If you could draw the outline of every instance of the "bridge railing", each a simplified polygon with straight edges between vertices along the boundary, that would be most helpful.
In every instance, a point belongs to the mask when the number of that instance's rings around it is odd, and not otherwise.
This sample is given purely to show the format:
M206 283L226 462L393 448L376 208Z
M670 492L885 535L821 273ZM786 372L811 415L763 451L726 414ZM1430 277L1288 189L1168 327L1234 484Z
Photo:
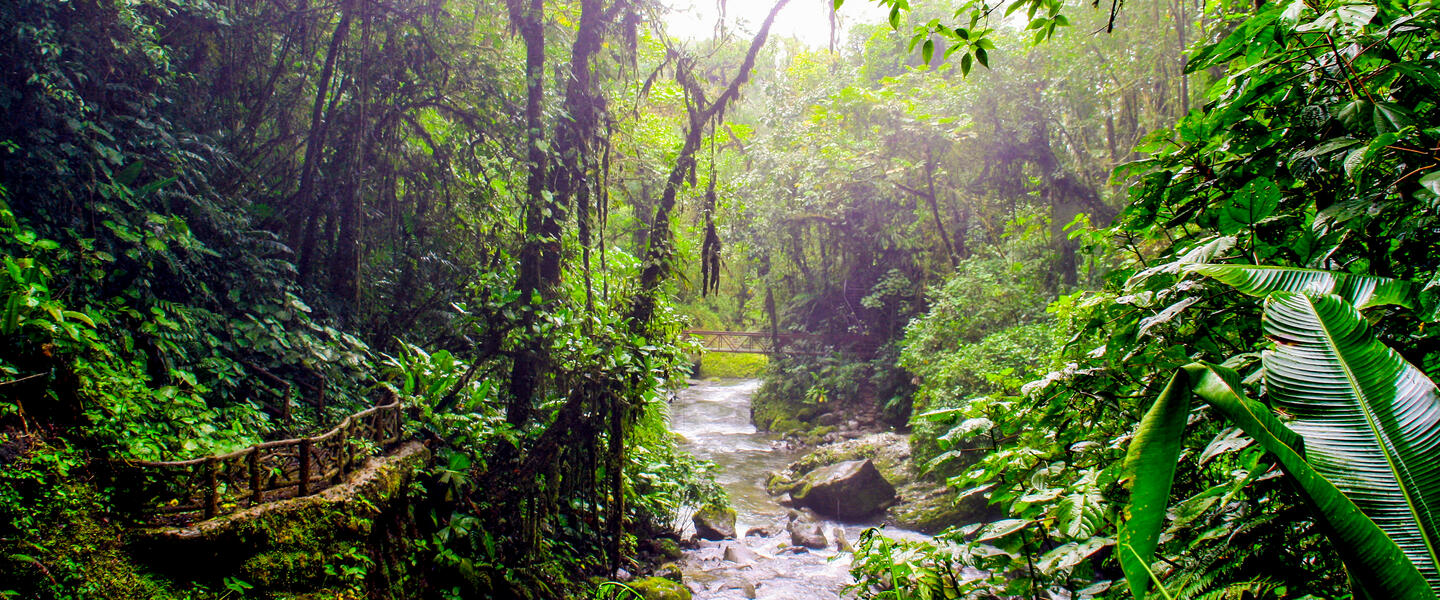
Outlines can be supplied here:
M206 519L280 498L308 496L344 479L368 453L367 444L383 448L401 440L404 435L402 407L396 399L349 416L333 429L315 436L266 442L225 454L181 461L134 461L129 463L144 482L141 493L146 498L140 510L153 515L198 513Z

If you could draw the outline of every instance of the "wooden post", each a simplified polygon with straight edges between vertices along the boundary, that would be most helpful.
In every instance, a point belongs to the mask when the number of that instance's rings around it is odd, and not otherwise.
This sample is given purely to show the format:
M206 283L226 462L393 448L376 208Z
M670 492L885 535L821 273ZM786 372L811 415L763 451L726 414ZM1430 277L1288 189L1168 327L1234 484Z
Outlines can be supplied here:
M218 512L218 462L216 458L212 456L206 458L204 463L206 472L206 483L207 487L204 514L207 520L215 517Z
M334 483L338 484L343 481L346 475L348 463L350 434L353 428L349 427L347 422L347 426L342 428L337 435L338 443L335 456L337 470Z
M247 459L250 480L251 494L251 506L258 505L263 501L262 480L259 463L259 457L261 450L258 446L252 449Z
M297 497L309 495L309 481L311 470L312 440L309 438L305 438L300 441L299 454L299 477Z

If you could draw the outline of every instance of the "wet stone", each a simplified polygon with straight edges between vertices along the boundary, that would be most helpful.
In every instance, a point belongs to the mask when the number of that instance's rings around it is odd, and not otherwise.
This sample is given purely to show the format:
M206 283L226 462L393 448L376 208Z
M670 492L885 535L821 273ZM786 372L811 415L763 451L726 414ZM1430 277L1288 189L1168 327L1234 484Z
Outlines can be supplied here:
M736 519L736 510L728 508L707 507L701 510L693 517L696 533L701 539L716 540L732 539L736 537L735 523Z
M796 520L787 525L792 545L816 549L822 549L828 547L828 542L820 524L801 520Z

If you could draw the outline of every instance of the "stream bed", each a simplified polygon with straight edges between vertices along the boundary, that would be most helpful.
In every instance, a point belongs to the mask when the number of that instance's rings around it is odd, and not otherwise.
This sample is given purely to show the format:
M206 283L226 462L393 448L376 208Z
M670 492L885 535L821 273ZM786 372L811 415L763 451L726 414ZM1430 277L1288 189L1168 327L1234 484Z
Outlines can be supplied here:
M683 437L682 446L698 457L715 463L721 468L716 480L725 488L737 513L736 530L741 539L716 542L701 540L698 549L686 550L678 564L696 599L827 600L854 597L843 588L854 581L848 572L851 562L851 553L837 550L837 530L852 544L864 529L879 524L874 522L844 523L822 520L822 528L830 544L824 549L812 550L792 547L786 527L791 511L765 492L765 480L771 472L783 469L804 453L786 446L775 435L758 432L750 421L750 399L761 383L757 380L696 381L678 395L671 408L671 429ZM887 535L916 536L921 535L887 528ZM727 546L744 546L730 551L733 561L725 559ZM766 533L746 536L745 532L758 528Z

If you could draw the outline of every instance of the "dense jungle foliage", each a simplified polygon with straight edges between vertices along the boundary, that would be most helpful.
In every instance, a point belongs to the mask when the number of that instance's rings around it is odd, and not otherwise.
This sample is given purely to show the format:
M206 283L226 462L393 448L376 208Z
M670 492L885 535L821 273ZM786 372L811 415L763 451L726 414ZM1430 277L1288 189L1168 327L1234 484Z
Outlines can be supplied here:
M664 294L671 279L670 212L702 138L739 88L759 47L707 62L658 34L648 3L337 2L25 1L0 6L3 206L3 467L0 471L0 592L24 598L214 597L308 592L385 597L555 597L583 590L586 577L629 563L638 538L668 529L681 507L719 494L665 431L663 396L687 361L675 342L680 321ZM406 531L390 544L329 547L303 582L285 581L258 568L171 573L130 553L125 532L142 517L125 508L135 460L183 460L322 430L389 393L401 395L435 458L411 485ZM658 168L674 172L658 200L640 192ZM702 67L729 74L719 80L693 75ZM631 211L611 220L612 205Z
M916 2L878 0L889 20L830 29L830 48L769 34L780 0L749 25L696 42L667 35L666 3L653 0L13 0L0 6L0 301L0 596L23 598L583 598L675 531L697 506L726 502L707 465L684 452L668 429L668 398L685 379L697 349L681 331L693 328L805 333L801 354L771 356L752 416L760 429L803 432L818 411L870 411L910 433L913 460L960 502L985 505L930 540L892 539L873 529L855 544L853 594L863 598L1431 598L1440 583L1440 393L1440 293L1440 10L1430 1L1291 0L1276 2ZM400 397L407 439L423 441L428 459L385 499L354 515L318 514L304 533L260 532L268 550L244 561L155 550L138 533L155 518L142 491L160 483L144 463L200 458L327 430L352 413ZM824 2L842 17L859 2Z

